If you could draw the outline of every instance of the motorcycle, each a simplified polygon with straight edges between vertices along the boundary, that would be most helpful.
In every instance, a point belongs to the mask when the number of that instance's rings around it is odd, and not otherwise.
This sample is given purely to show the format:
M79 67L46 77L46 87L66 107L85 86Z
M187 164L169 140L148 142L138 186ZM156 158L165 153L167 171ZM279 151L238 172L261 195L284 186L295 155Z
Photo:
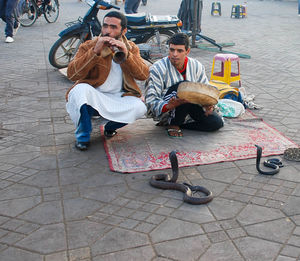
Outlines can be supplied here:
M142 13L140 14L136 14L126 15L128 23L126 37L130 40L136 43L139 47L141 55L143 58L151 62L152 62L165 56L168 54L168 41L172 35L176 33L181 31L182 23L177 16L171 15L161 16L163 15L154 15Z
M182 24L177 16L156 16L142 13L140 14L126 15L128 21L126 37L137 44L140 48L140 52L142 57L152 62L167 55L168 45L168 40L173 33L180 32ZM113 8L118 10L121 8L101 0L91 1L93 0L88 0L87 4L91 6L83 18L79 17L78 20L72 22L66 23L67 28L59 33L59 39L54 43L49 52L49 61L51 65L59 69L67 67L69 63L74 57L81 43L100 35L102 26L97 17L99 9L104 10L108 10Z

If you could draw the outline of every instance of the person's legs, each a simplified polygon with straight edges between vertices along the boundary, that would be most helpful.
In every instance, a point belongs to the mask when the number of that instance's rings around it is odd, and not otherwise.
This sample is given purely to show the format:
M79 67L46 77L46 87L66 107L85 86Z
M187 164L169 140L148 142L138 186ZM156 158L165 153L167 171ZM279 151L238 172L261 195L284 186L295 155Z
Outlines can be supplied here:
M139 11L137 11L139 7L141 0L134 0L134 4L132 8L133 13L137 13Z
M134 13L133 10L134 0L125 0L125 2L124 9L126 14L130 14Z
M77 129L76 130L75 132L76 142L77 140L76 144L81 143L83 143L88 144L90 140L90 133L92 132L92 128L91 117L94 116L99 115L97 111L92 107L89 105L85 104L81 106L80 110L80 114L81 114Z
M17 2L17 0L8 0L6 3L5 16L6 24L5 33L6 37L13 37L14 18L14 10L16 6Z
M182 133L179 126L183 123L188 113L188 104L184 104L180 106L179 106L176 108L174 113L175 113L174 117L171 121L169 126L167 128L168 135L172 137L182 137ZM181 82L179 82L169 87L164 97L164 100L167 102L174 97L176 97L178 87Z
M105 131L115 131L115 130L123 127L127 125L127 123L118 123L120 122L109 121L105 126Z
M191 104L187 103L188 104L183 104L175 108L175 117L171 120L170 124L167 129L168 135L172 137L182 137L181 125L184 123L186 117L189 113Z
M86 150L90 140L90 135L92 131L92 125L91 120L92 116L99 116L99 114L97 110L96 110L92 107L89 105L85 104L81 106L80 111L81 116L79 121L78 126L75 132L76 142L76 147L78 147L78 144L82 144L80 145L87 147L85 148ZM122 128L123 127L127 125L127 123L122 123L111 121L109 121L105 126L105 136L110 137L112 137L117 134L116 129Z
M116 135L117 134L116 130L123 127L127 125L127 123L122 123L111 121L109 121L105 126L104 131L104 135L107 137L112 137Z
M18 29L20 25L20 23L15 19L13 28L16 29ZM15 33L14 32L14 34L15 34Z
M5 22L6 22L5 18L6 4L6 0L0 0L0 18Z
M194 121L195 122L192 122L180 125L181 128L193 130L203 131L212 132L210 131L215 131L223 127L224 124L222 118L215 112L207 116L205 114L204 110L199 106L194 104L190 104L189 110L189 114Z
M109 121L105 126L104 131L104 135L107 137L112 137L116 135L117 133L117 131L116 130L123 127L127 125L127 123L122 123L111 121Z
M176 106L175 113L175 117L172 119L170 123L171 125L180 126L184 123L186 117L189 113L190 109L191 111L191 105L193 104L187 103L185 104L183 104L177 107Z

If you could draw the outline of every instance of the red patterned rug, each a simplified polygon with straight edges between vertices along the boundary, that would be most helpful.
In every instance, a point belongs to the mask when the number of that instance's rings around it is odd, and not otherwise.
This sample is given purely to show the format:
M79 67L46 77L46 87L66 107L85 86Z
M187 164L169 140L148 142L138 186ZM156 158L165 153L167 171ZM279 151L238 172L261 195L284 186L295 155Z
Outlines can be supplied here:
M223 128L217 132L211 133L183 130L184 137L180 138L172 138L168 136L164 127L157 127L152 119L141 119L118 130L118 134L112 138L108 139L104 138L103 133L103 128L101 128L105 149L108 157L111 170L118 172L127 173L142 172L152 170L166 169L171 167L168 156L172 150L176 150L179 164L179 167L208 164L252 158L256 158L256 144L263 148L263 156L277 155L282 154L286 148L299 146L284 136L278 131L267 124L261 119L257 117L248 110L243 116L235 119L225 119L225 124Z

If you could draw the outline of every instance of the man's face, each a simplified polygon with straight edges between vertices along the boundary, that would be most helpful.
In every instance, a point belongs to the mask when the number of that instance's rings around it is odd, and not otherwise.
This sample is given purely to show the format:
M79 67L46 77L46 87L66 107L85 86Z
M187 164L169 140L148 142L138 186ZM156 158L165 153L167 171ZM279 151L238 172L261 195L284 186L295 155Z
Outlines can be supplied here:
M184 65L185 57L189 54L190 50L191 49L186 50L185 47L185 45L178 45L170 44L169 49L169 58L172 64L178 69L182 69L183 65Z
M103 22L102 29L102 36L108 36L113 38L118 39L123 35L126 33L127 29L122 30L121 24L121 20L117 18L113 17L105 17Z

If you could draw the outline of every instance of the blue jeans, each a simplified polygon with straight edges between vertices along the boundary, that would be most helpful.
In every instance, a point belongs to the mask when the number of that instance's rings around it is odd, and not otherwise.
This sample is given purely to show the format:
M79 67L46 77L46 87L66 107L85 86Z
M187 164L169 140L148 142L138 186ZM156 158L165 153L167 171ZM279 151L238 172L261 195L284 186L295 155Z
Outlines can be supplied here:
M125 12L126 14L130 14L137 13L137 10L140 4L141 0L125 0L125 7L124 5Z
M76 128L75 134L76 140L79 142L89 142L90 140L90 135L92 131L92 127L91 118L93 116L99 116L99 113L92 107L89 105L85 104L81 106L80 111L81 114L77 129ZM120 123L112 121L109 121L105 126L105 130L116 130L128 124L126 123Z
M17 24L14 18L14 10L17 4L18 0L0 0L0 16L2 20L6 23L5 32L6 37L11 36L9 37L13 37L13 28L16 27Z

